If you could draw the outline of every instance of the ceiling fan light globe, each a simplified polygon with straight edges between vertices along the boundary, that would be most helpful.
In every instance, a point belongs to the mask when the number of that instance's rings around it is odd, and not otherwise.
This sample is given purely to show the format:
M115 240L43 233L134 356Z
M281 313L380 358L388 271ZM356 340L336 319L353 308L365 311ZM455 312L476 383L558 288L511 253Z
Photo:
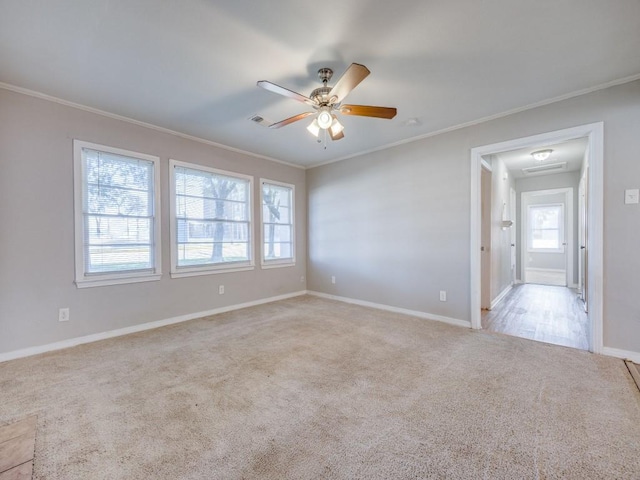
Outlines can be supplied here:
M333 118L331 114L325 106L320 111L318 115L316 120L319 127L326 130L331 126L333 122Z

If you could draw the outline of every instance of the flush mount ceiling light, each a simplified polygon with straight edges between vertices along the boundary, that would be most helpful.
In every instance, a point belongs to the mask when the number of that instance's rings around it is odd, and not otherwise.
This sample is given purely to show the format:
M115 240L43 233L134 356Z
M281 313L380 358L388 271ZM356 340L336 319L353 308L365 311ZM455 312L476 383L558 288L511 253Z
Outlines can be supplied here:
M550 156L553 151L552 149L544 149L542 150L536 151L532 153L531 154L531 155L536 161L541 162L547 160Z
M397 112L396 108L365 105L342 104L343 99L371 72L364 66L353 62L333 87L328 86L328 82L332 78L333 72L330 68L319 68L318 75L324 86L314 89L308 97L265 80L257 82L258 86L272 92L292 99L310 106L314 111L305 112L267 126L274 129L280 128L310 116L316 116L306 129L317 138L323 129L325 140L328 135L333 140L338 140L344 138L344 127L338 120L336 114L359 116L386 119L393 119ZM263 118L259 115L253 117ZM264 123L254 119L258 123Z

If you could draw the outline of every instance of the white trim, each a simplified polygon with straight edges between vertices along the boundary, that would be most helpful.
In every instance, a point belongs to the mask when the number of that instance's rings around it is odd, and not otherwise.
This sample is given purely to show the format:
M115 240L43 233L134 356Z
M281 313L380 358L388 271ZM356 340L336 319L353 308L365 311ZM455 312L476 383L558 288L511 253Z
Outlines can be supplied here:
M608 347L603 347L601 354L608 356L624 359L630 360L636 364L640 364L640 352L627 351L625 350Z
M0 363L7 361L72 347L79 345L144 331L196 319L227 312L274 302L305 295L307 291L300 291L266 298L238 304L178 316L156 321L149 322L118 329L65 340L57 342L13 351L4 353L0 353Z
M304 170L306 167L296 164L280 160L260 154L232 147L198 137L186 134L163 127L133 119L134 118L127 117L84 105L76 103L35 91L9 84L0 82L0 89L3 89L48 101L102 116L125 122L160 132L172 135L229 151L269 161Z
M413 137L403 140L339 158L318 163L305 167L308 169L317 167L384 150L405 144L436 136L441 134L450 132L509 116L518 113L566 100L616 86L632 82L640 79L640 74L636 74L630 76L608 82L592 87L580 90L546 100L530 104L503 112L481 118L435 131ZM496 151L492 153L498 153L501 151Z
M460 327L469 328L471 327L471 323L467 321L439 315L417 311L381 304L340 296L333 295L315 291L307 291L307 294L318 297L371 308L412 316L428 320L437 321Z
M254 177L250 175L218 169L198 164L169 159L169 197L170 209L170 256L171 260L170 271L171 278L181 278L205 275L246 271L255 269L254 215L253 195ZM175 166L244 180L249 183L247 194L247 203L249 210L249 227L248 231L249 239L248 253L250 258L246 261L230 262L216 264L198 265L183 267L177 267L178 259L176 235L177 233L176 218Z
M260 192L259 196L260 214L260 249L261 256L260 260L262 269L278 268L295 266L297 249L296 246L295 223L295 185L291 184L264 178L259 178L259 188ZM291 231L291 242L292 256L288 258L265 260L264 244L265 242L264 235L264 219L263 196L263 186L265 183L272 185L291 189L290 207Z
M591 321L591 350L596 353L601 353L603 348L603 206L604 202L603 179L603 170L604 126L603 122L599 122L473 148L470 152L471 183L470 188L470 290L471 326L476 329L481 329L481 303L480 295L481 275L480 252L480 173L482 156L523 148L562 142L578 138L588 137L589 164L592 170L589 176L589 221L588 226L590 247L588 252L589 258L589 317Z
M491 309L495 308L513 288L512 285L508 285L495 299L491 301L490 308Z
M73 139L73 149L74 223L75 283L78 288L96 287L120 284L154 281L160 280L162 275L161 220L161 186L160 157L109 146ZM151 246L153 258L153 268L145 271L132 271L120 273L114 271L91 275L85 274L85 249L84 203L85 193L83 152L84 148L96 151L153 162L153 242Z

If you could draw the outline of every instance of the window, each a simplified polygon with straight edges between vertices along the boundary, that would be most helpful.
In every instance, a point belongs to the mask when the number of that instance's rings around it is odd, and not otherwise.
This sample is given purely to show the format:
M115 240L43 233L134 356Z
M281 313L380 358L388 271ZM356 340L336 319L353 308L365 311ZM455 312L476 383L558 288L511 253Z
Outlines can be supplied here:
M528 208L528 221L529 239L528 250L531 252L539 252L560 253L564 252L564 205L560 204L548 204L544 205L530 205Z
M294 231L294 186L287 184L261 179L261 203L262 225L262 262L263 268L282 266L290 266L295 264Z
M85 287L155 280L161 278L160 259L160 241L158 157L74 140L76 269L76 286Z
M172 277L177 277L253 269L253 246L251 228L251 205L252 177L213 169L206 167L170 160L172 216L171 221L172 255Z

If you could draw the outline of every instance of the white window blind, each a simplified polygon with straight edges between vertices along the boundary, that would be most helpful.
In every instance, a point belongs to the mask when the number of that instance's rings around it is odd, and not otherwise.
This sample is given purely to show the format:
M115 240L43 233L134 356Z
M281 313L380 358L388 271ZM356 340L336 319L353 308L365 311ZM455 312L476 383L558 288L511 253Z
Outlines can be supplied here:
M252 257L251 212L251 178L179 162L172 161L174 201L173 237L174 245L174 272L180 272L231 269L241 266L250 266Z
M159 273L156 238L159 227L156 223L156 168L157 158L77 141L76 154L80 163L81 215L76 218L77 239L80 243L81 258L77 258L77 282L144 276Z
M294 264L294 186L267 180L261 180L262 236L262 258L263 265Z

